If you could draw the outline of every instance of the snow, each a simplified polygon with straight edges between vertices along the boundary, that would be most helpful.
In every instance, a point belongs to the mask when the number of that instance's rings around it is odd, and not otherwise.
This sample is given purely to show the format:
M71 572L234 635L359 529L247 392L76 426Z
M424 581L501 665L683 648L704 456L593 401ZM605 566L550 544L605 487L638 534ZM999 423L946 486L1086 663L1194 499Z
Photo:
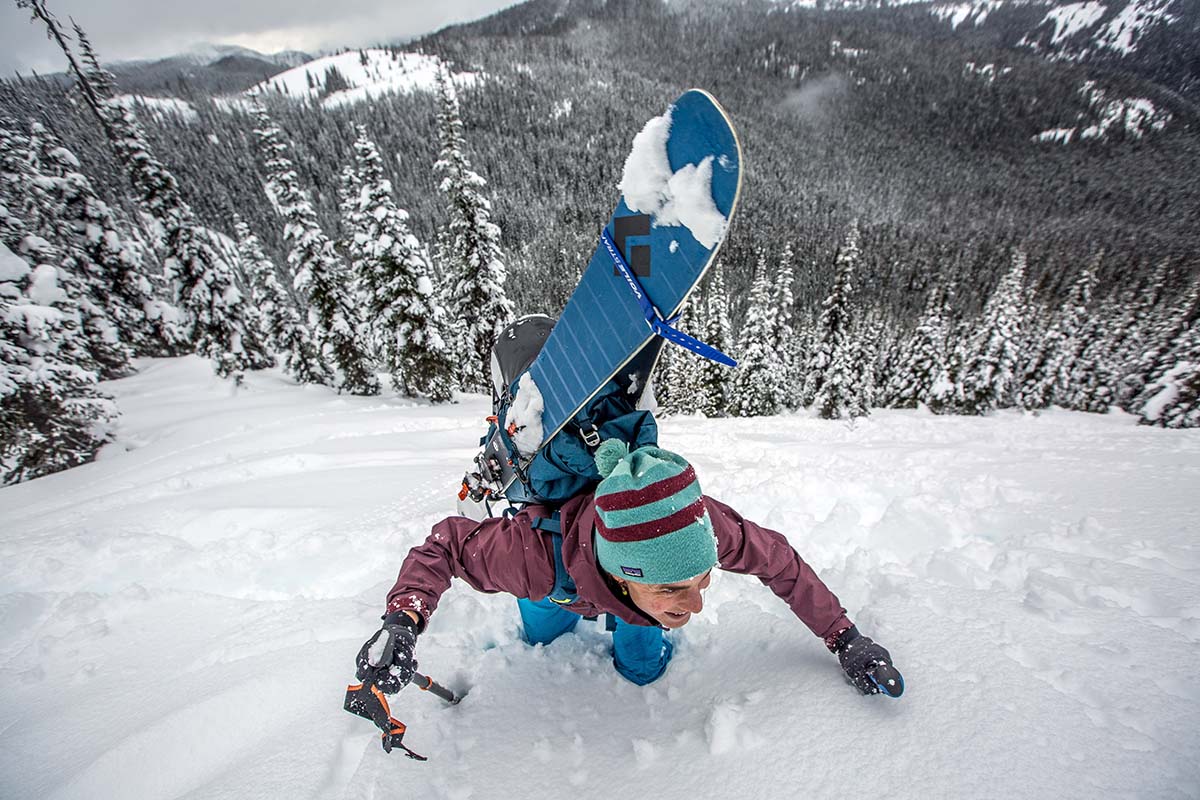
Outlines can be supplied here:
M939 417L918 411L878 411L850 428L801 415L752 419L666 418L661 422L661 443L691 457L706 491L785 535L838 594L858 626L889 649L908 681L902 700L858 697L845 683L833 658L776 597L754 579L718 572L701 613L677 634L675 658L662 680L639 688L614 674L602 623L587 622L547 648L522 644L513 599L453 586L416 646L421 671L467 697L453 708L410 688L392 700L392 713L409 726L405 743L432 759L425 765L383 753L372 725L340 709L359 646L378 629L385 596L406 553L449 510L491 404L480 395L435 408L391 396L357 397L291 384L277 371L251 373L236 392L197 357L140 361L140 374L104 385L123 411L117 439L94 464L0 490L0 786L13 798L355 798L612 797L833 798L1187 798L1199 787L1200 692L1193 666L1200 654L1200 548L1195 537L1200 432L1140 428L1128 414L1089 415L1053 410L1039 416Z
M1057 142L1068 145L1076 133L1077 128L1056 128L1044 131L1034 136L1033 140L1039 142Z
M31 272L29 264L22 258L14 253L4 244L0 241L0 282L13 282L21 280Z
M419 53L396 52L380 49L364 49L319 58L279 74L249 89L245 94L250 96L276 92L295 99L320 100L323 107L330 108L358 103L392 93L432 92L436 89L437 70L442 63L436 56ZM327 75L331 69L336 69L349 86L324 96ZM470 72L453 73L452 79L460 87L471 87L483 78L482 74Z
M1175 0L1131 0L1115 17L1106 24L1097 37L1097 43L1122 55L1127 55L1135 52L1142 37L1148 30L1160 24L1173 24L1181 18L1168 12Z
M161 120L169 115L179 118L186 122L195 122L198 118L198 114L192 105L181 99L169 97L159 97L125 94L114 98L115 102L122 107L132 109L135 113L146 114L156 119Z
M544 409L544 400L540 390L530 373L526 372L519 378L517 391L507 415L507 422L517 427L512 435L513 441L520 453L528 455L535 453L542 443L544 436L542 417Z
M1042 24L1049 23L1054 25L1055 31L1051 38L1051 44L1056 45L1080 32L1093 26L1103 17L1107 10L1105 4L1092 0L1086 2L1074 3L1053 8L1046 15Z
M652 215L654 225L685 226L704 247L711 249L721 242L728 221L715 205L711 192L713 155L706 157L698 164L686 164L677 171L672 170L668 159L667 146L671 122L671 110L665 114L649 120L635 137L624 167L619 186L627 206L633 211Z
M940 20L950 22L952 29L956 29L969 20L976 26L983 24L991 12L1005 6L1005 0L972 0L972 2L939 4L929 6L930 13Z
M1088 80L1081 86L1080 93L1086 97L1095 119L1094 123L1081 128L1059 128L1043 131L1032 138L1037 142L1058 142L1068 145L1077 135L1080 140L1108 138L1110 131L1117 129L1134 138L1141 138L1148 133L1162 132L1174 117L1170 112L1157 108L1152 101L1146 98L1110 98L1109 94L1094 81Z

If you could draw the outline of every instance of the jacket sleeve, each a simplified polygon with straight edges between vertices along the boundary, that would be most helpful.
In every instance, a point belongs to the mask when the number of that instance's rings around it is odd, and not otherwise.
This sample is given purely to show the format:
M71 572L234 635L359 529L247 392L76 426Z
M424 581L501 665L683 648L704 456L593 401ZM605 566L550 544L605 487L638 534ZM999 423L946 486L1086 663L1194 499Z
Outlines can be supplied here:
M755 576L788 604L797 617L818 636L825 639L851 625L839 600L801 558L782 534L745 519L730 507L706 496L705 500L718 542L719 565L722 570Z
M511 518L493 518L478 522L462 517L451 517L437 523L424 543L411 549L403 562L396 582L388 594L387 611L410 610L421 616L421 631L435 610L442 595L450 586L452 578L459 578L478 591L489 593L506 592L521 598L542 599L554 586L554 561L550 536L532 528L532 520L537 514L533 507Z

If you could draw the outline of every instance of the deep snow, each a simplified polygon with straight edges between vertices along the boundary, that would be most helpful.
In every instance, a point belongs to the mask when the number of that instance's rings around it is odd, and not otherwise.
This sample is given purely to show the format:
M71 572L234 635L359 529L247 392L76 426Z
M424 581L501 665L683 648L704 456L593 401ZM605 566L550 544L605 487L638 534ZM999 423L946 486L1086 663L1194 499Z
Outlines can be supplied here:
M236 394L197 358L144 362L141 374L108 385L123 412L119 440L91 465L0 491L0 796L8 798L662 798L1178 798L1199 796L1200 641L1200 432L1139 428L1128 415L1004 414L981 420L885 410L853 427L799 416L739 420L665 419L661 443L692 457L706 491L786 534L840 597L861 628L889 648L909 683L901 701L859 697L844 683L834 660L778 599L752 578L717 575L702 613L678 634L675 660L662 680L642 689L620 680L608 663L606 635L594 623L544 649L520 643L514 601L454 586L417 646L422 671L469 696L455 708L410 688L392 704L425 764L383 753L371 725L340 710L356 650L373 631L404 552L453 508L459 478L473 455L488 404L481 396L437 408L394 398L340 397L321 387L295 387L275 372L253 374Z

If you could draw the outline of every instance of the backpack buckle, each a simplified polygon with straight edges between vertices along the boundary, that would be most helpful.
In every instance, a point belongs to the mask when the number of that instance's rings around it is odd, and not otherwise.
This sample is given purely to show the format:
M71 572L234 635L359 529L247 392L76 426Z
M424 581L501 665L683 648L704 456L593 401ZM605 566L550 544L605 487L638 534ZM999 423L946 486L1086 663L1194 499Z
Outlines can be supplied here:
M589 423L588 428L580 427L580 432L583 440L589 448L597 448L601 442L601 438L597 428Z

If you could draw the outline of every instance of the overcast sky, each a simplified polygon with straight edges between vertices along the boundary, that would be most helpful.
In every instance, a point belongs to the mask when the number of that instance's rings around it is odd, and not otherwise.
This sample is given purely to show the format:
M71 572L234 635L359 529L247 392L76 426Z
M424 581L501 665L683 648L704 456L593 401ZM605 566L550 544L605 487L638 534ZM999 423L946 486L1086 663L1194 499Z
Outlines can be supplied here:
M514 4L518 0L46 0L49 8L68 28L72 17L86 30L102 60L111 61L159 57L180 53L199 43L231 43L268 53L284 50L314 51L386 42L427 33L453 23L476 19ZM44 37L44 25L29 22L29 12L17 8L13 0L0 0L0 74L62 71L67 66L59 49Z

